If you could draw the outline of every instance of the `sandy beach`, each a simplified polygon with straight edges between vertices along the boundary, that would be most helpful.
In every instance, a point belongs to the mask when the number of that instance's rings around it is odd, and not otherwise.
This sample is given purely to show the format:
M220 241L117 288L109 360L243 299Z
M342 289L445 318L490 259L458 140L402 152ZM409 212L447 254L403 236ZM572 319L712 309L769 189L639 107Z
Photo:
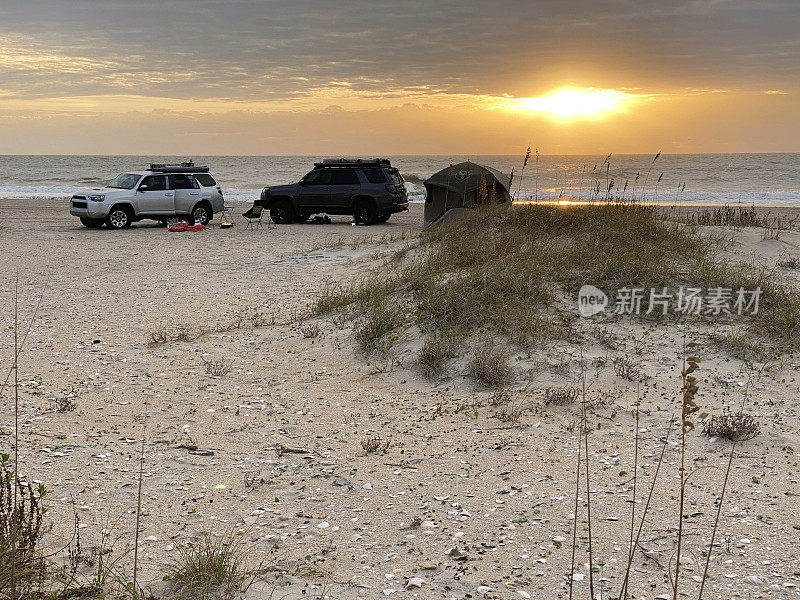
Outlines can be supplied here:
M332 598L567 598L570 567L579 407L546 405L545 389L578 384L581 359L589 366L592 433L589 437L594 556L603 565L592 574L594 589L610 599L618 593L628 554L637 386L612 368L615 356L633 358L642 374L637 511L641 509L679 394L683 330L673 324L608 317L585 326L612 331L606 343L549 342L537 354L514 357L515 382L504 399L461 375L428 382L414 363L413 344L400 345L394 363L367 360L357 353L348 325L331 318L303 318L325 282L346 282L377 267L393 251L412 243L422 227L422 204L373 227L353 227L345 216L327 225L291 225L246 232L239 205L234 229L220 230L215 223L200 233L171 233L145 222L123 231L89 230L68 214L67 201L1 200L0 205L0 368L4 374L12 363L14 278L19 273L20 319L25 325L42 298L20 361L20 473L52 490L46 501L53 528L46 541L54 549L70 538L76 513L86 553L100 546L105 529L129 572L134 535L140 443L146 434L139 564L143 581L161 590L164 565L176 560L178 548L206 532L233 533L247 545L254 566L263 560L265 567L249 597L317 597L326 589ZM737 445L704 598L800 598L800 564L798 359L786 355L748 365L711 343L711 336L730 327L710 324L692 331L701 359L699 405L711 415L741 405L744 392L761 434ZM701 435L699 426L689 437L690 483L684 515L685 541L683 572L692 595L701 577L730 442ZM631 586L636 598L672 598L666 573L673 558L679 449L674 429L666 450L664 468L633 565ZM800 232L795 228L765 241L759 229L703 228L728 241L720 246L729 256L769 261L800 253ZM576 588L585 596L589 583L583 496L579 508ZM0 444L7 450L13 442L13 401L7 389L0 405ZM153 334L167 330L173 341L152 344ZM65 397L75 401L74 411L55 410ZM210 375L208 363L225 365L229 373ZM759 209L796 217L800 209ZM797 281L799 271L785 268L782 275ZM509 407L520 408L516 420L507 418ZM371 440L379 438L379 450L367 452Z

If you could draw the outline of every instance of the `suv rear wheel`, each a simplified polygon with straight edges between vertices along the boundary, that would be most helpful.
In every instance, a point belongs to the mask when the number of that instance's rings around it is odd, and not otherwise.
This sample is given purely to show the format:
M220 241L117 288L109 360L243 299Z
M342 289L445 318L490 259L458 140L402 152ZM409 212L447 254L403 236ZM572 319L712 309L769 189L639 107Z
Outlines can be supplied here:
M210 222L211 218L210 210L206 204L199 204L194 207L190 216L190 225L201 224L205 227Z
M386 212L387 213L382 213L378 216L377 221L379 223L383 223L387 221L388 221L391 216L392 213Z
M89 228L98 229L102 227L104 222L103 219L98 219L86 217L81 217L80 219L83 225Z
M108 227L112 229L122 229L130 227L132 222L132 215L130 209L123 207L114 207L107 216L105 221Z
M353 215L356 223L366 225L373 225L378 219L378 212L377 207L374 201L370 199L361 199L355 202Z
M292 224L295 220L295 212L290 200L276 200L270 207L270 216L273 222L277 224Z

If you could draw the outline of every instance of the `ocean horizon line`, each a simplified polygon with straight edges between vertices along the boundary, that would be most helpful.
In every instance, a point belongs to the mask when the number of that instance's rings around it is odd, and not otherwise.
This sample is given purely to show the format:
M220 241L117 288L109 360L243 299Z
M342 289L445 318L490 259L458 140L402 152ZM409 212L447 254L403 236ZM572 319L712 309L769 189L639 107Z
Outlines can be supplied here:
M265 158L274 157L286 158L343 157L393 157L449 157L453 156L464 157L472 156L489 157L524 157L526 148L520 152L514 153L451 153L447 154L437 153L411 153L407 154L399 153L371 153L367 152L328 154L324 153L312 154L252 154L158 153L121 153L91 154L79 153L63 154L41 153L24 153L20 154L6 153L0 153L0 157L85 157L89 158L106 157L185 157L190 159L194 156L227 158L232 157ZM660 156L707 156L736 155L741 156L800 155L800 150L781 152L734 151L728 152L660 152ZM548 156L566 157L603 156L610 154L614 156L653 156L660 151L650 152L622 152L546 153L540 152L540 157Z

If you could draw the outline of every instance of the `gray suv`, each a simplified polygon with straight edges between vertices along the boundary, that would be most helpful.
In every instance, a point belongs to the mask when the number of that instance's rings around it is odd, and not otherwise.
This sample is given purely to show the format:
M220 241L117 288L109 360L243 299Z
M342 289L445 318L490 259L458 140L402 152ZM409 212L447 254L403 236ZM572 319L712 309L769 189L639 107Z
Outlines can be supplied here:
M329 159L315 164L313 170L296 183L268 187L264 189L257 204L269 209L271 218L275 223L284 224L307 221L313 214L323 213L333 215L352 215L356 223L368 225L387 221L393 213L408 210L408 200L404 181L398 170L386 159Z
M223 210L224 200L221 187L205 166L199 167L190 162L177 165L152 164L147 171L134 171L123 173L114 178L105 188L91 190L73 195L70 204L70 214L78 217L87 228L99 228L105 225L112 229L123 229L142 219L153 219L165 223L171 218L177 217L186 219L191 224L200 223L206 226L214 214Z

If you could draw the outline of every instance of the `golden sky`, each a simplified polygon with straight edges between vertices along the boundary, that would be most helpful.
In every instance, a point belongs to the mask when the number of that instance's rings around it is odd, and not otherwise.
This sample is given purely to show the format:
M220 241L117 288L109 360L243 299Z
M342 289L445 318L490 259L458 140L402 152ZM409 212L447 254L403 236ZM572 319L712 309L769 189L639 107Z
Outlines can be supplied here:
M351 0L347 2L235 0L228 1L34 0L3 6L0 24L0 153L155 154L518 154L531 143L545 153L708 152L788 152L800 150L800 4L790 1L697 0L693 1L509 1L480 2Z

